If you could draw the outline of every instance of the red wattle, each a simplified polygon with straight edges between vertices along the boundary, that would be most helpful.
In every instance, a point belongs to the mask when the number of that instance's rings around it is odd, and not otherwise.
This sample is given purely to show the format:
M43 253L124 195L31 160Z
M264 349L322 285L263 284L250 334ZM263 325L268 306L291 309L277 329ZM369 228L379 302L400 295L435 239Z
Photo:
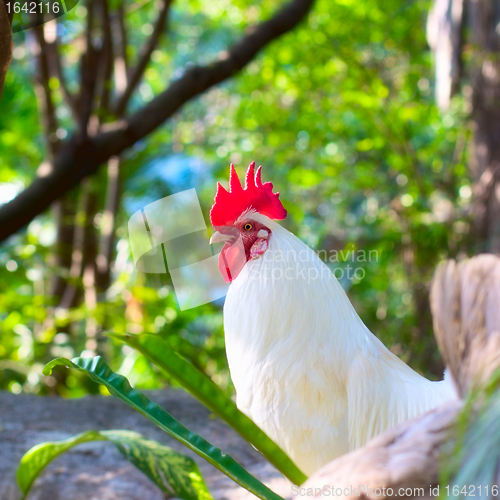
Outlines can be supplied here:
M219 269L226 283L229 283L237 277L243 268L247 261L244 247L241 238L239 238L233 243L226 243L219 254L219 259L218 263Z

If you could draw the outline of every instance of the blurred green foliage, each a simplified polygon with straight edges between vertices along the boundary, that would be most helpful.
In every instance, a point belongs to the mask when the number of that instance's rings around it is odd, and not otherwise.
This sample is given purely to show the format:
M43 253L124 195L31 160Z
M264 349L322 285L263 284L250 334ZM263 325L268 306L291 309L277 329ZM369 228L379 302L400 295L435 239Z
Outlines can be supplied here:
M127 221L132 212L169 193L196 186L207 221L217 179L227 183L229 161L234 163L241 176L252 159L264 166L263 177L273 182L290 214L284 224L315 249L321 250L369 328L406 361L427 376L440 377L441 366L432 333L426 290L438 260L475 250L467 237L469 225L466 215L472 193L467 172L468 102L456 96L449 113L440 115L433 102L432 60L425 39L425 24L429 5L428 1L318 0L306 22L268 47L241 74L188 103L172 120L123 155L124 190L117 220L116 258L112 268L112 284L94 311L87 310L84 305L52 315L48 284L56 272L51 256L56 230L51 211L35 219L26 230L3 243L0 261L0 389L76 396L99 390L98 386L74 374L60 379L41 375L44 363L56 356L73 357L85 349L85 322L91 315L104 329L119 333L156 332L224 389L231 390L224 350L221 304L211 304L180 312L168 276L145 275L134 268L128 241ZM169 32L153 55L144 79L133 98L132 110L147 102L189 63L207 63L239 37L247 25L269 17L280 3L274 0L257 5L249 0L195 1L174 4ZM3 203L30 182L46 154L33 81L34 74L29 31L14 34L14 58L4 88L0 118L0 191ZM139 388L161 387L165 379L137 352L102 338L98 348L112 366ZM82 2L59 22L70 88L76 84L76 41L87 13ZM156 15L154 3L128 4L129 54L132 58L150 31ZM62 138L72 132L69 111L65 107L57 78L52 80ZM102 204L107 179L103 170L97 174L98 200ZM353 279L347 279L347 265L359 270ZM100 226L103 212L98 212L93 225Z

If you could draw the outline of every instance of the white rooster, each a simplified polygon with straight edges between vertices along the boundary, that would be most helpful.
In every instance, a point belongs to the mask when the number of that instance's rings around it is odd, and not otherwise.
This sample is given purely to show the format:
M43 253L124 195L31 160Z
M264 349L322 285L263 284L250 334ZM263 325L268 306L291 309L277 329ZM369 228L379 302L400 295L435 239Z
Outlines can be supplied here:
M327 267L309 247L275 221L284 219L287 214L270 182L262 183L260 166L254 178L254 162L248 168L244 189L231 164L229 193L219 184L210 216L216 230L210 242L225 242L219 261L219 268L227 282L231 282L224 307L224 323L227 357L237 396L237 406L282 447L306 474L310 474L331 460L362 445L375 435L397 424L427 411L456 396L451 380L432 382L419 375L386 348L368 329L357 314L340 284Z

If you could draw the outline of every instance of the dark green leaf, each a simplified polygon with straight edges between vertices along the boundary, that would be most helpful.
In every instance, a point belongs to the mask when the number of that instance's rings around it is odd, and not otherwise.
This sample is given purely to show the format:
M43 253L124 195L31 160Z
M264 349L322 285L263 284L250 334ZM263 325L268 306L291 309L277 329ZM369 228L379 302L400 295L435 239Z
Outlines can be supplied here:
M171 495L189 500L212 500L211 496L196 463L190 458L168 447L162 445L152 440L146 440L138 433L127 431L102 431L101 434L114 443L125 458L129 460L159 486L162 491Z
M188 361L183 358L170 348L166 342L157 336L146 334L135 336L116 335L111 336L126 343L139 351L158 367L177 379L181 385L190 392L212 411L231 426L262 453L271 463L295 484L302 484L307 478L297 467L281 448L276 444L249 418L240 411L229 397L210 379Z

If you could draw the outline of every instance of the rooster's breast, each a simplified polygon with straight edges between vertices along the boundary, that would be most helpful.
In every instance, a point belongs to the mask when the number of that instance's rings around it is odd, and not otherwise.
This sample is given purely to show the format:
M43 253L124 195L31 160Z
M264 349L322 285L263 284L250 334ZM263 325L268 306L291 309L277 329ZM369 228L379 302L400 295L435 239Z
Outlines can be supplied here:
M224 308L224 324L227 356L232 379L236 389L238 408L246 414L289 454L301 469L308 475L325 463L348 451L348 443L346 418L347 400L345 385L338 375L336 363L332 361L332 346L328 344L331 336L318 330L332 328L321 322L311 309L311 302L315 297L308 297L308 290L303 287L293 290L297 283L263 278L261 273L266 261L257 260L248 263L235 281L231 284Z

